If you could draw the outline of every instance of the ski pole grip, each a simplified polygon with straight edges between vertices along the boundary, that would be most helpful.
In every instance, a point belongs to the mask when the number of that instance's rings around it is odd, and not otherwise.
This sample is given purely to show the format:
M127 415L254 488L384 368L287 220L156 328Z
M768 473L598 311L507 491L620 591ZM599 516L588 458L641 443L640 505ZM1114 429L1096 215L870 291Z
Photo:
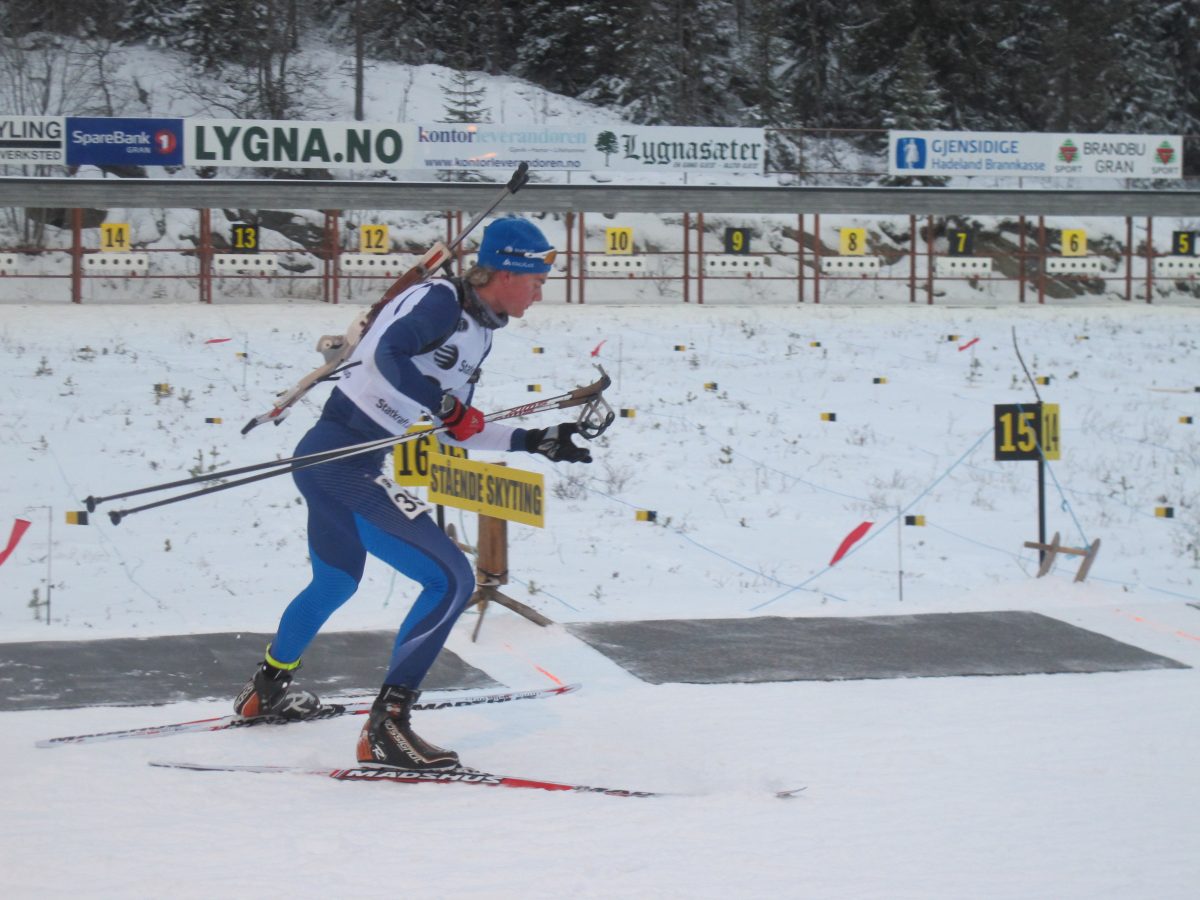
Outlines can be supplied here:
M507 186L508 192L514 194L527 183L529 166L528 163L523 161L518 166Z

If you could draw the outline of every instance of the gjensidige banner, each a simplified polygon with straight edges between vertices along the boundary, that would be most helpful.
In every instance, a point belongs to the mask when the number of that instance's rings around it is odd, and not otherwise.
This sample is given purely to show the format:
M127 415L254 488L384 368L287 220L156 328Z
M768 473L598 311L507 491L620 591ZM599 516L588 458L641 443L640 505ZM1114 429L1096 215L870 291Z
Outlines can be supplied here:
M889 131L889 174L901 176L942 176L969 175L1180 179L1183 171L1183 141L1178 135L1000 133L991 132Z

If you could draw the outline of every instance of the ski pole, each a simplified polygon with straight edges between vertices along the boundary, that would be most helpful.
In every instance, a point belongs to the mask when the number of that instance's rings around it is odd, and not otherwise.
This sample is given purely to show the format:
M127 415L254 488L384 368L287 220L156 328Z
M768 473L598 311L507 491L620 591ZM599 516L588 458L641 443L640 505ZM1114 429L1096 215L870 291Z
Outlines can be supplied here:
M343 455L352 455L386 447L398 442L397 437L391 436L362 443L306 455L267 461L117 493L105 496L89 496L83 501L89 513L102 503L251 473L270 468L284 468L294 463L312 460L319 462L330 461ZM486 422L553 409L578 405L585 402L593 395L601 394L612 382L602 368L598 365L602 378L592 384L561 395L510 409L491 413L484 417ZM574 402L560 402L571 398Z
M437 434L445 431L445 426L439 426L430 430L393 437L364 445L356 445L305 457L293 458L287 468L277 468L239 479L212 486L128 509L109 511L108 516L115 526L129 515L229 489L328 462L334 461L404 443L431 434Z
M116 525L128 515L209 494L320 464L335 461L401 444L428 435L435 435L446 432L446 426L437 426L420 432L383 438L331 450L252 465L98 498L89 496L85 501L90 512L101 502L205 482L252 472L256 474L129 509L108 512L110 520ZM583 405L579 421L581 434L591 440L604 431L614 419L612 411L603 398L603 392L612 382L600 365L601 376L596 382L557 396L490 413L483 417L488 423L554 409L560 409Z

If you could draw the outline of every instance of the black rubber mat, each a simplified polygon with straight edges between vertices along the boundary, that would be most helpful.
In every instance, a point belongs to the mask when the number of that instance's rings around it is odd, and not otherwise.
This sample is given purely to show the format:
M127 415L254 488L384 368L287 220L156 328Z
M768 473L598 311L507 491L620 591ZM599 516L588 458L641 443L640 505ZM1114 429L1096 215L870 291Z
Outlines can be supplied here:
M1189 667L1172 660L1034 612L998 612L826 618L763 617L746 619L677 620L568 624L570 631L640 679L652 683L749 683L790 681L1117 671Z
M149 705L196 699L232 698L257 666L272 635L244 633L221 633L132 639L14 643L0 645L0 710L63 708L100 705ZM320 695L378 690L387 669L395 633L380 631L320 633L310 646L296 681ZM495 681L448 650L442 651L422 686L422 690L446 690L497 686Z

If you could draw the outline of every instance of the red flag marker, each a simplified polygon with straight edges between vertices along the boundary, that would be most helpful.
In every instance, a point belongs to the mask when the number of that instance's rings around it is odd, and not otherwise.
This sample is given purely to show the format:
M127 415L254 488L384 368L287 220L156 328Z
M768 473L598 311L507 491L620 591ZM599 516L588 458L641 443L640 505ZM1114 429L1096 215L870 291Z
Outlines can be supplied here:
M590 355L593 357L597 357L599 354L602 347L607 339L603 340L592 350Z
M0 551L0 565L6 562L31 524L28 520L19 518L15 520L7 545L3 551Z
M960 352L971 347L977 343L981 340L977 337L970 341L958 347L958 351Z
M848 534L841 543L832 558L829 564L831 566L837 563L848 551L853 544L862 538L873 525L871 521L864 521Z
M209 339L204 342L206 344L213 344L227 342L231 340L231 338L216 338L212 339Z

